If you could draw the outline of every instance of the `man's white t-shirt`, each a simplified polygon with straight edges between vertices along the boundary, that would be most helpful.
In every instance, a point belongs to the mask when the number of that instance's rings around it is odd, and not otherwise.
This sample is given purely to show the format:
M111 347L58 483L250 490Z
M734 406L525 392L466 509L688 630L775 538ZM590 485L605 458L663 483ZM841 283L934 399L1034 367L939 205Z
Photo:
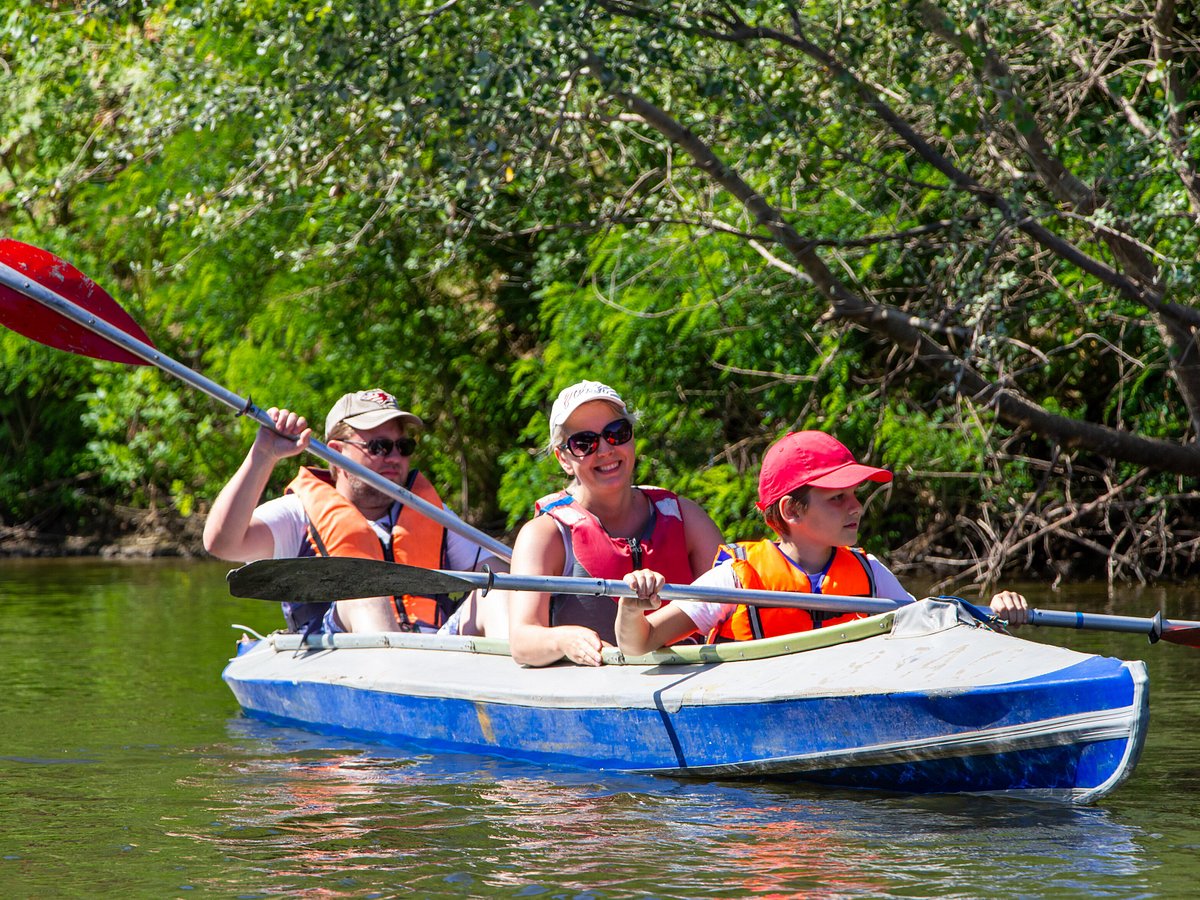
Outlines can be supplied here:
M739 604L713 601L685 600L674 600L672 606L684 612L693 622L701 635L705 635L732 615ZM912 602L916 599L905 590L896 577L886 566L871 554L866 554L875 582L875 596L905 602ZM738 589L742 587L731 564L725 562L700 575L692 584L699 586L726 589ZM820 586L824 573L815 576L809 575L813 582L814 593L820 593Z
M297 558L307 544L307 532L309 521L301 500L297 494L292 493L263 503L254 511L254 517L269 527L274 539L274 559ZM479 561L495 554L456 532L447 529L447 558L444 562L449 569L461 571L473 571ZM370 523L372 528L382 541L390 541L390 528L395 510L394 505L385 516ZM450 509L444 509L449 515L458 518Z

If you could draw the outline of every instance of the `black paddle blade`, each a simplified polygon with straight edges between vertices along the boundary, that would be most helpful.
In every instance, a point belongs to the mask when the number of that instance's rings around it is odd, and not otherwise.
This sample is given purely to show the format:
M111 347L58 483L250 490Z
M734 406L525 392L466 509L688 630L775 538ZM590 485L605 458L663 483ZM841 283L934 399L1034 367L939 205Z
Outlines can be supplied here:
M52 291L112 326L153 347L152 342L137 323L108 293L80 271L48 251L11 239L2 239L0 243L0 262L14 270L22 280L27 279ZM93 358L143 366L148 363L40 302L22 294L20 282L10 283L8 273L0 274L0 323L14 331L50 347Z
M469 591L475 586L470 582L442 572L377 560L342 557L313 557L296 559L278 559L255 561L228 572L227 580L231 594L236 597L285 602L328 602L347 599L408 594L428 595Z

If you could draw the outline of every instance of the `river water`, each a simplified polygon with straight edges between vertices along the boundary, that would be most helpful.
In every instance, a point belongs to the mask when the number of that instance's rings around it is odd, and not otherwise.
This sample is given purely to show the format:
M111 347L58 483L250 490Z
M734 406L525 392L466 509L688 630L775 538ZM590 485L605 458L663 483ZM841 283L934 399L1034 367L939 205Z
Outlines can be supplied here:
M220 676L242 624L266 634L280 623L277 605L229 598L224 583L225 564L193 561L0 560L0 897L186 896L662 898L793 897L1149 897L1194 895L1200 878L1200 753L1195 734L1200 701L1200 650L1110 633L1025 629L1022 637L1149 662L1152 721L1142 761L1130 780L1094 807L1078 808L981 798L893 796L767 783L703 782L574 772L466 755L434 756L330 738L244 719ZM1169 618L1198 619L1196 585L1120 590L1111 598L1103 585L1072 586L1057 592L1023 585L1034 606L1143 616L1162 608Z

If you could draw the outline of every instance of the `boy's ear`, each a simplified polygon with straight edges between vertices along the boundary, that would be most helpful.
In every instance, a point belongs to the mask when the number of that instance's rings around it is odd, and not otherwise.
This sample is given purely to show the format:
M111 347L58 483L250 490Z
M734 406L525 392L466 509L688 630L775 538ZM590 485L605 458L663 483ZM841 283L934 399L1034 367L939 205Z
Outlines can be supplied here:
M797 503L789 494L781 500L779 506L780 515L784 522L790 523L798 520L802 515L804 508L802 504Z

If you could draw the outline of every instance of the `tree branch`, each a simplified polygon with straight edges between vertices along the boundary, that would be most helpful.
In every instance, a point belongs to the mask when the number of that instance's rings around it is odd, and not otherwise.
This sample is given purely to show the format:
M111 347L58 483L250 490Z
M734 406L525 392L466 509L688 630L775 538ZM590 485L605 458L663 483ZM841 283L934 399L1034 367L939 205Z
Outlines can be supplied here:
M1107 457L1188 475L1200 475L1200 449L1156 439L1146 438L1121 430L1055 415L1024 397L1006 383L989 383L963 360L919 330L913 318L901 311L865 300L836 278L816 252L813 243L800 235L771 204L723 162L703 140L655 104L623 88L618 78L593 53L588 60L590 69L613 99L642 118L672 144L689 154L700 169L741 202L756 222L785 247L823 296L831 303L833 315L856 323L892 341L975 402L990 407L1009 425L1036 432L1068 449L1085 449Z
M1014 110L1012 136L1050 194L1082 216L1088 216L1109 205L1106 199L1074 175L1052 150L1034 112L1018 89L1018 80L1004 60L997 55L988 40L985 23L979 18L966 29L955 27L942 10L927 0L918 4L922 20L931 31L968 61L979 79L1002 104ZM1200 348L1195 331L1196 323L1188 325L1157 314L1154 322L1172 358L1171 373L1176 382L1194 428L1200 432ZM1157 265L1138 243L1124 234L1129 223L1119 222L1117 228L1095 228L1096 232L1125 269L1134 273L1140 283L1160 286L1160 275ZM1173 6L1171 0L1161 0L1159 7Z

